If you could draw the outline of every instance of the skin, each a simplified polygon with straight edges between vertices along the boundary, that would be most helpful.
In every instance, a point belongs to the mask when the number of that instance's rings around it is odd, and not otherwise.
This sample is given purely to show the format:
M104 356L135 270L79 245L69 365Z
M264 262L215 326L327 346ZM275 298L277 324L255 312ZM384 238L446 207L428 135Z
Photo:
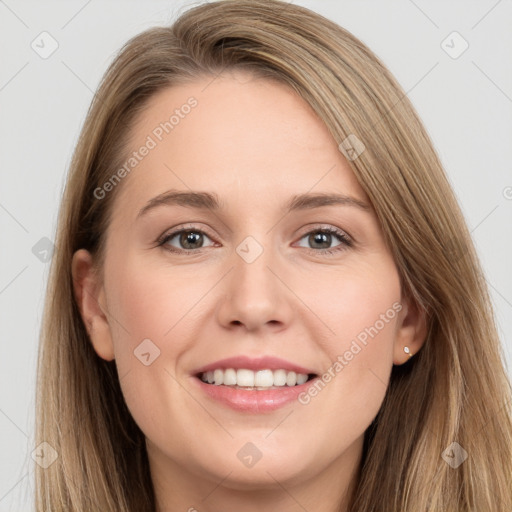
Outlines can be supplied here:
M159 511L245 511L277 510L285 512L309 510L324 512L346 509L344 498L356 481L365 432L382 404L393 364L402 364L408 360L404 345L416 354L425 338L425 320L414 304L402 297L398 271L384 240L373 207L368 212L348 205L334 205L284 214L282 208L294 193L343 193L370 204L342 153L322 122L302 99L286 86L236 71L163 90L153 96L131 130L131 145L135 151L168 115L193 95L199 103L138 165L119 185L107 237L103 281L95 275L92 255L82 249L75 253L72 266L77 300L97 356L116 361L127 406L145 435ZM275 355L323 374L350 346L355 337L378 320L397 301L403 308L306 406L295 401L275 411L257 414L235 411L211 399L200 391L191 372L201 366L232 355ZM159 206L137 220L137 213L150 199L170 189L215 192L224 206L216 212L174 205ZM155 243L161 235L189 223L206 234L186 253L173 253ZM329 226L339 228L353 239L353 247L344 246L334 234L323 246L307 235ZM250 265L235 250L248 235L256 238L264 252ZM147 367L134 354L134 350L147 337L160 349L160 355ZM263 454L251 469L242 464L236 453L249 441ZM186 251L178 235L166 245ZM330 255L321 250L336 247L344 249Z

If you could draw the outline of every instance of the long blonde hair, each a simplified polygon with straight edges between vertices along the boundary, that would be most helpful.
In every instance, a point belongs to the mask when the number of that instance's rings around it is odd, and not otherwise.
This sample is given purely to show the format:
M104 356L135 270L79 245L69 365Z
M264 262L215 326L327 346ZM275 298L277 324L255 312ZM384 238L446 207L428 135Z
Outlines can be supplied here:
M431 141L402 88L376 56L347 30L305 8L276 0L228 0L200 5L185 12L172 26L148 29L128 42L109 67L92 102L73 157L59 215L56 246L49 277L38 364L36 445L45 441L57 451L57 460L46 469L36 466L36 511L155 511L155 501L143 435L126 408L114 362L107 362L95 354L75 301L71 271L72 254L81 247L94 253L101 269L105 233L117 189L99 201L93 192L110 178L125 157L129 129L155 91L230 68L251 69L256 75L284 82L302 96L324 122L338 145L352 134L365 144L365 152L348 164L372 202L399 273L404 290L428 315L428 336L422 350L404 365L393 367L390 383L380 411L365 435L362 464L350 506L352 512L512 511L512 448L511 393L487 287L468 229ZM455 469L441 457L456 441L467 453L467 459Z

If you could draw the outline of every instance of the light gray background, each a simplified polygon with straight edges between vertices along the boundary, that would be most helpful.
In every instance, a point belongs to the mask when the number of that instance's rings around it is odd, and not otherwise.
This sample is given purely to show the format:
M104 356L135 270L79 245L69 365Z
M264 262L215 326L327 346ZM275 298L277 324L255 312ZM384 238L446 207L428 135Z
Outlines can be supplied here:
M36 354L48 265L31 251L42 237L54 239L57 209L71 155L94 90L116 51L132 36L151 26L168 23L187 6L202 2L138 1L88 1L32 2L0 0L0 110L1 169L0 208L1 237L0 266L1 355L0 362L0 512L30 510L33 491L33 465L32 461ZM485 269L509 366L512 362L512 273L510 269L512 249L512 60L512 2L505 0L459 1L395 0L294 1L334 20L365 42L394 73L420 114L440 156L460 202ZM469 48L455 60L446 53L440 43L455 30L469 43ZM60 46L45 60L30 47L33 40L41 46L40 33L47 30ZM446 42L456 52L461 42Z

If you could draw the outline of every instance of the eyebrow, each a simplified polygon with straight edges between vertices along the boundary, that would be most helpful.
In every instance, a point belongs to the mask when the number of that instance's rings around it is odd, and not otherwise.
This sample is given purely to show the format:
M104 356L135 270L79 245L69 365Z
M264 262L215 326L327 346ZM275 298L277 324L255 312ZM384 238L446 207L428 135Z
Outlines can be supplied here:
M175 190L169 190L149 200L143 208L138 213L137 218L141 217L149 211L153 209L164 205L169 206L176 205L189 208L204 209L208 209L214 211L218 211L222 209L222 204L216 193L202 192L204 191L191 192ZM361 200L354 197L341 194L329 193L307 193L292 196L284 208L287 213L294 211L305 210L335 205L350 206L368 212L372 211L370 205Z

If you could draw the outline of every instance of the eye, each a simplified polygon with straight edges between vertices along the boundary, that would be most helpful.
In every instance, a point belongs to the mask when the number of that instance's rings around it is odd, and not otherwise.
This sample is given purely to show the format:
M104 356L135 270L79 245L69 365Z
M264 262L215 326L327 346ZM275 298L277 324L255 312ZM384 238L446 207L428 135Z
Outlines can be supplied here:
M172 252L182 252L197 251L205 247L203 245L205 238L211 240L205 232L199 229L193 228L183 228L164 235L158 242L158 246L161 246ZM177 243L179 247L175 247Z
M215 245L210 238L203 230L193 227L182 227L164 235L158 240L158 245L171 252L178 253L184 253L199 252L208 246L204 245L205 239L212 241L211 246ZM351 238L345 233L339 229L332 227L323 227L308 232L302 236L300 240L306 239L306 243L312 246L305 248L315 254L330 254L337 253L353 245ZM331 243L338 241L336 245L332 246ZM305 245L299 244L300 248Z
M343 250L353 245L351 239L342 231L333 227L324 227L326 228L317 229L310 231L304 235L300 240L307 239L306 243L311 245L313 247L305 247L317 253L333 254ZM337 239L340 242L333 247L331 247L331 243Z

